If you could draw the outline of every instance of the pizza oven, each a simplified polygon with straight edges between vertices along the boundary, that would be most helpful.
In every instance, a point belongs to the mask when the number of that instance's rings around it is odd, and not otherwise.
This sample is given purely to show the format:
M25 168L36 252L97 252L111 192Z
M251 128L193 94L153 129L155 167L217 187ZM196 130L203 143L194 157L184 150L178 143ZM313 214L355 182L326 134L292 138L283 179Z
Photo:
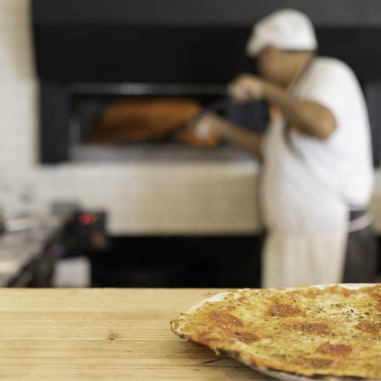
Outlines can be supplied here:
M252 0L158 0L68 0L62 1L32 0L33 34L37 71L40 87L39 115L40 119L39 139L40 159L42 163L89 160L193 159L212 160L243 158L237 150L213 137L199 136L180 128L192 115L226 97L226 85L238 72L255 72L255 62L244 55L246 41L255 21L275 9L289 5L287 1L267 2ZM366 0L359 13L358 3L339 0L322 5L313 1L297 0L292 5L310 15L316 27L321 54L340 58L352 66L359 78L366 94L371 117L375 165L379 164L381 134L379 101L381 97L381 54L375 48L381 36L381 24L371 16L377 13L377 6L372 0ZM238 107L228 102L219 112L248 128L265 128L267 117L267 104L259 103ZM345 12L337 12L340 2Z
M254 63L242 54L249 28L240 26L224 26L167 20L147 21L147 13L136 2L117 0L110 3L95 1L97 7L87 1L52 4L46 1L34 0L32 4L33 26L37 70L40 83L40 157L42 163L56 163L64 161L101 160L215 160L239 160L245 157L239 151L224 143L216 136L201 136L185 126L186 122L206 107L220 103L226 104L216 111L236 121L248 120L247 127L264 128L267 120L267 106L262 103L238 107L227 101L226 83L239 71L254 71ZM148 10L156 3L146 4ZM131 11L137 11L139 15L132 16Z

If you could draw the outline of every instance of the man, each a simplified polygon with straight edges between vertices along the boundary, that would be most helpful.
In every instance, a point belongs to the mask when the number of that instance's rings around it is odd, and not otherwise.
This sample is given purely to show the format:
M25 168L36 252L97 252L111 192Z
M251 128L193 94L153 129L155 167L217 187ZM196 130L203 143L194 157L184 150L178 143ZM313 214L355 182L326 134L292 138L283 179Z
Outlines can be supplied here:
M373 172L367 111L361 89L351 69L339 60L314 56L317 44L313 26L305 15L295 10L284 9L270 15L255 25L247 46L248 55L256 58L259 77L243 73L229 84L229 94L235 102L266 100L277 112L273 114L266 134L257 134L241 129L215 114L210 114L200 121L197 128L204 131L208 129L260 158L264 163L260 186L261 208L267 232L263 255L262 287L281 287L298 285L372 281L377 268L377 255L370 229L370 219L365 212L373 187Z

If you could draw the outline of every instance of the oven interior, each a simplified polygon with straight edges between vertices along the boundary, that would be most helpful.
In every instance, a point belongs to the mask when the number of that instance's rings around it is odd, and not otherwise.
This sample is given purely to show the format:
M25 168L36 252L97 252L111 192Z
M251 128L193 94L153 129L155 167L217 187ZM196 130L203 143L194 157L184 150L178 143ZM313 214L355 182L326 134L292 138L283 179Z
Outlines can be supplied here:
M208 159L234 158L243 157L238 151L224 143L220 137L207 131L203 133L195 129L195 122L208 112L212 112L222 116L246 129L257 131L265 130L268 120L268 105L264 102L251 102L244 104L235 104L229 100L224 85L165 84L147 84L125 83L123 84L73 84L67 89L70 93L70 119L69 123L70 139L70 156L72 160L93 159L96 151L98 156L102 153L103 158L115 159L122 154L131 160L139 158L152 159Z

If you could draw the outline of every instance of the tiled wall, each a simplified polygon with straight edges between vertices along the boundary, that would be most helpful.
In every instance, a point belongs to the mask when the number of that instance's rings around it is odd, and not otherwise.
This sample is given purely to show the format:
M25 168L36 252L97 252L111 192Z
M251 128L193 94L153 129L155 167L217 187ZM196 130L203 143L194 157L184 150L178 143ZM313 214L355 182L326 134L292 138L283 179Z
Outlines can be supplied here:
M68 164L56 166L39 166L36 159L37 145L37 104L38 84L34 73L28 0L0 0L0 188L19 194L28 193L40 210L45 210L49 201L75 201L85 207L107 210L109 218L109 229L112 234L177 233L248 233L259 230L255 210L255 182L257 167L254 163L174 163L170 165L156 163L126 163Z

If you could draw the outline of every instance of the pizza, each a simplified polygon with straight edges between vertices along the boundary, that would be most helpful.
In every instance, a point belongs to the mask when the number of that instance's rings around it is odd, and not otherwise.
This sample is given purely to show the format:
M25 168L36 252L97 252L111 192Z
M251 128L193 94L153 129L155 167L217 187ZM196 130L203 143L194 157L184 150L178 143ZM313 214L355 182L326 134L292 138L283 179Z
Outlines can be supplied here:
M318 378L342 378L381 379L381 284L357 285L344 284L324 286L307 286L273 289L252 289L234 290L216 295L198 304L170 323L174 333L193 342L207 346L217 354L227 355L259 370L274 370L296 375Z

